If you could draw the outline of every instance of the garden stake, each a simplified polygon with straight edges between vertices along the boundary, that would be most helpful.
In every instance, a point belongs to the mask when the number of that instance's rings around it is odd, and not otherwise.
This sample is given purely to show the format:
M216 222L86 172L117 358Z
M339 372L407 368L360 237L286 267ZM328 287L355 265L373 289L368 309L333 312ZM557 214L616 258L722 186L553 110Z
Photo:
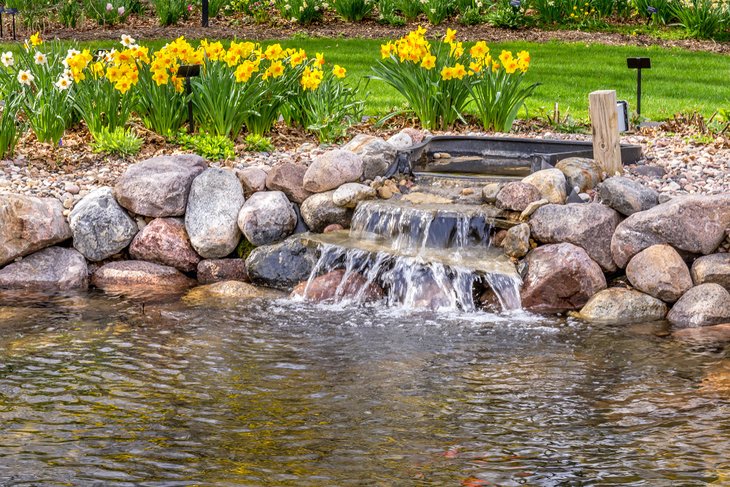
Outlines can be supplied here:
M178 68L177 76L185 78L185 87L186 95L188 98L188 112L189 132L191 135L194 131L193 104L192 99L192 91L191 78L200 75L200 65L183 65Z
M651 65L650 58L627 58L627 65L629 69L637 69L637 114L640 115L641 113L641 83L642 79L641 74L642 69L650 69Z
M202 19L201 23L202 27L208 27L209 25L209 0L202 0Z
M3 31L3 27L2 14L3 14L5 9L4 8L3 6L0 6L0 38L4 36Z
M16 35L16 24L15 19L17 12L18 14L18 9L14 8L10 8L8 9L4 9L4 12L11 15L12 17L12 21L13 41L17 40Z

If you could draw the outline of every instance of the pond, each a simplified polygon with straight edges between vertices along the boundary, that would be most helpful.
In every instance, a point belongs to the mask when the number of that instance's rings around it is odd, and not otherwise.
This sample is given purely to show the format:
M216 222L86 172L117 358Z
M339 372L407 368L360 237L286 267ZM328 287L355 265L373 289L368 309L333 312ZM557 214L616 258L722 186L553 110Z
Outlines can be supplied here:
M605 326L515 312L505 314L417 312L379 307L342 307L304 304L283 299L249 301L237 305L166 303L142 305L120 299L93 294L47 298L0 310L0 486L102 485L119 486L260 485L264 486L395 485L699 485L730 482L730 367L724 348L683 343L668 336L661 325Z

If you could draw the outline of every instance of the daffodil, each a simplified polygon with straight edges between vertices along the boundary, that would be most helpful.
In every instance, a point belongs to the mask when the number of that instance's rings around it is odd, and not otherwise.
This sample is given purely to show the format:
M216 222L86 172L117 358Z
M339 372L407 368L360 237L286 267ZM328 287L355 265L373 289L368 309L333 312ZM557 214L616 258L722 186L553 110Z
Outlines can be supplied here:
M345 77L346 75L346 69L338 65L334 65L332 72L335 77L340 78L340 79Z
M40 65L44 65L47 64L47 56L44 54L40 52L36 52L34 56L34 60L36 64Z
M7 51L0 56L0 60L5 67L10 67L14 65L14 57L12 52L8 51Z
M55 85L60 91L64 91L68 89L71 85L72 84L72 80L65 76L61 76L56 82Z
M34 80L35 79L31 72L27 70L19 70L17 77L18 82L22 85L25 85L30 86L31 84Z

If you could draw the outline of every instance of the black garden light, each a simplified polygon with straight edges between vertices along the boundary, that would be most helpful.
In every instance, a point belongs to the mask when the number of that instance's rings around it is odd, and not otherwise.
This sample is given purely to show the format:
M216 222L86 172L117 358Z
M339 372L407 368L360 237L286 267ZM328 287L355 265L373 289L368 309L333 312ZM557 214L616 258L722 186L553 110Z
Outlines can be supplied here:
M16 35L16 22L15 18L18 13L18 9L14 8L2 8L2 13L4 13L12 16L12 24L13 40L17 40ZM0 13L0 36L3 36L2 29L2 18Z
M192 91L191 78L194 77L200 76L200 65L183 65L178 68L177 76L185 78L185 85L186 95L188 98L188 110L189 132L191 135L194 131L193 105L192 98Z
M202 14L201 23L202 27L208 27L209 25L209 0L202 0L201 11L202 9Z
M627 67L630 69L637 69L637 114L641 115L641 97L642 69L651 69L651 62L649 58L636 57L638 58L627 58Z

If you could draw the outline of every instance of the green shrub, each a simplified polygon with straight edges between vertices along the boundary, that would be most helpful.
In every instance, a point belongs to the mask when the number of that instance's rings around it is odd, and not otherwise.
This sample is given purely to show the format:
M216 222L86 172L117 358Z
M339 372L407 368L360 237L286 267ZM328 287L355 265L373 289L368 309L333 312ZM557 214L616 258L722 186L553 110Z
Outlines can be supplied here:
M714 37L723 30L729 21L728 16L728 6L724 1L712 0L672 0L670 4L670 9L673 15L678 19L678 23L684 28L687 35L694 38L709 39Z
M83 14L83 8L78 0L62 0L58 7L58 19L61 24L68 28L76 28Z
M422 10L432 25L438 25L452 15L453 11L453 5L452 0L424 0L422 3Z
M513 29L517 29L529 25L530 19L527 15L527 8L524 0L498 0L493 7L487 17L490 24L496 27Z
M264 136L256 134L249 134L244 138L245 146L245 150L249 152L273 152L275 148L270 139Z
M125 21L130 14L141 9L141 5L138 0L85 0L85 15L91 19L96 20L99 25L113 25ZM111 8L106 7L111 6Z
M213 161L235 159L235 148L234 144L228 137L220 135L211 135L202 133L193 135L183 134L179 135L178 142L185 148L192 151L208 160Z
M632 6L635 10L637 14L645 18L649 19L654 23L667 24L674 20L669 0L632 0Z
M276 6L281 15L284 19L291 20L300 24L305 25L321 20L324 12L324 0L276 0Z
M374 0L332 0L332 5L334 9L344 20L352 22L360 21L369 16L373 9L374 5Z
M187 119L187 98L185 94L177 91L172 83L158 86L152 78L152 72L148 69L139 69L139 80L135 90L133 101L133 110L141 119L146 128L165 137L173 137Z
M14 155L15 148L22 132L22 127L17 117L19 104L18 97L11 97L4 100L4 104L0 113L0 159L6 159Z
M423 12L422 4L420 0L395 0L396 10L402 14L408 22L413 21Z
M95 152L105 153L111 155L117 155L125 157L134 155L138 153L144 141L130 130L127 130L122 127L118 127L112 130L104 128L99 132L94 135L94 141L91 146Z
M266 23L270 17L270 13L268 7L268 3L264 0L231 0L225 7L225 11L236 11L241 12L253 19L255 23L260 24Z
M174 25L181 19L187 19L189 16L189 12L187 8L188 0L153 0L153 3L160 25L165 26Z
M378 7L379 17L378 15L378 20L382 23L395 26L402 26L406 24L406 20L399 14L397 9L396 0L379 0Z

